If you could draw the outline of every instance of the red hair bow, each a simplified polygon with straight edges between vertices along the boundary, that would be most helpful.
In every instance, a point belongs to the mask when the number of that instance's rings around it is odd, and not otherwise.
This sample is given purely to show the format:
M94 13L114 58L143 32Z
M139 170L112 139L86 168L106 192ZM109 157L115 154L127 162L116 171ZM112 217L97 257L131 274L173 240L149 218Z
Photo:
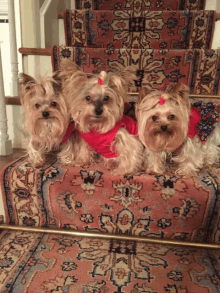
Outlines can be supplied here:
M165 99L162 97L160 97L159 100L159 104L162 105L165 103Z
M99 78L98 79L98 83L99 85L103 85L103 81Z

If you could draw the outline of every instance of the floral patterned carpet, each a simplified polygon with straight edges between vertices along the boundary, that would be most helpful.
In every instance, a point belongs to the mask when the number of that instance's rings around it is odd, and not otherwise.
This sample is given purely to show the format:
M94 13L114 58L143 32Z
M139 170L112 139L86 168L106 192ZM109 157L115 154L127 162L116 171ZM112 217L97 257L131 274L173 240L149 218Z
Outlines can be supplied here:
M173 50L133 49L116 49L108 43L107 48L86 48L62 46L53 46L52 64L54 71L60 69L60 63L63 58L68 58L78 64L85 72L89 73L93 72L95 73L103 70L112 71L120 70L124 67L131 65L137 67L137 79L135 82L135 87L130 89L132 91L138 91L141 86L163 90L168 86L175 83L181 82L188 85L192 94L216 94L220 93L220 50L202 50L198 49L192 50Z
M0 181L7 223L32 227L44 227L92 231L107 233L133 235L144 237L170 238L174 239L207 243L220 243L220 169L213 168L212 171L205 171L197 177L188 179L176 176L171 166L166 174L156 176L139 173L132 176L112 176L102 164L77 167L62 166L56 161L49 162L42 169L34 169L28 162L27 157L22 157L0 170ZM60 69L61 58L69 58L77 63L86 72L114 71L129 65L137 66L137 79L131 91L138 91L141 86L165 90L168 85L179 82L188 84L192 94L216 94L220 92L220 50L210 50L216 13L212 11L202 11L206 2L202 0L124 0L120 1L90 0L76 1L77 10L66 11L64 17L66 40L66 45L53 47L52 65L54 70ZM22 232L3 230L0 235L0 293L66 293L70 292L81 293L220 293L220 250L211 250L162 245L153 245L140 242L108 240ZM134 108L134 100L126 110L131 115Z
M30 293L65 293L69 292L80 293L157 293L217 293L220 289L219 270L220 252L215 250L196 249L144 244L139 242L130 242L81 238L74 238L65 236L20 232L3 231L0 235L0 292L5 293L19 293L23 292Z
M214 242L219 243L220 224L219 209L220 200L219 191L219 169L215 169L211 172L204 171L200 176L189 179L177 178L171 170L163 175L154 176L140 173L130 177L114 176L101 164L85 167L70 167L59 165L56 161L49 164L42 169L34 169L28 163L26 157L22 157L1 171L0 179L2 186L3 198L6 215L6 222L15 225L23 225L37 227L44 227L98 231L104 233L138 235L144 237L172 238L182 240L189 240L201 242Z
M173 11L180 10L201 10L205 9L205 0L174 0L176 1L170 0L132 0L134 1L128 0L110 0L112 1L106 0L76 0L76 9L80 9L103 10L151 10L155 11L160 10L169 10Z
M100 11L84 10L70 10L65 11L64 22L65 27L66 43L67 46L94 48L106 48L110 44L115 48L138 49L210 49L213 35L216 15L215 11L142 11L141 9L138 11L134 10L130 11L122 10L117 10L113 11L109 10Z

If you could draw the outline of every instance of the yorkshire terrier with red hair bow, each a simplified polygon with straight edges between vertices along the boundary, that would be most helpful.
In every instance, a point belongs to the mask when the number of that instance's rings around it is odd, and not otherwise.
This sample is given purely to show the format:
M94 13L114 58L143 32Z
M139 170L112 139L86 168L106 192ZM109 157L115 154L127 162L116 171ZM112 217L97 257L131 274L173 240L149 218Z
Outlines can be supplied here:
M69 103L70 113L75 125L75 130L70 138L65 142L59 155L61 162L65 164L82 165L88 165L96 161L96 154L99 153L109 169L115 174L133 174L141 169L142 161L143 146L137 137L137 129L136 124L131 118L123 116L125 102L127 101L127 91L128 87L136 78L134 67L127 67L122 71L118 73L108 73L103 71L99 74L92 75L89 77L73 63L68 60L64 60L61 66L62 69L60 75L63 80L63 89Z
M214 163L219 162L220 152L220 123L218 122L218 113L213 110L214 105L210 102L210 119L205 126L201 113L207 112L207 106L202 107L206 110L200 113L199 107L191 106L189 98L189 88L183 84L178 84L166 92L155 90L150 92L145 89L142 90L136 112L138 123L138 130L139 138L145 146L144 160L145 170L150 173L158 173L160 174L165 172L167 159L171 160L178 165L176 172L187 177L195 176L201 170L212 167ZM207 130L208 135L204 137L203 132ZM201 101L197 106L202 105Z

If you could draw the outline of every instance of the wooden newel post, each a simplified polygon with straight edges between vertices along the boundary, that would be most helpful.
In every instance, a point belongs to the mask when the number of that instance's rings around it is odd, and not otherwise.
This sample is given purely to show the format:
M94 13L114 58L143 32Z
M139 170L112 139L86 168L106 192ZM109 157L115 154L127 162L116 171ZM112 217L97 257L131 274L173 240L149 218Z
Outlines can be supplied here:
M12 143L10 139L9 141L9 137L7 133L8 128L7 125L7 118L5 100L4 84L3 79L2 63L1 52L1 42L0 45L0 155L3 156L9 155L12 154Z

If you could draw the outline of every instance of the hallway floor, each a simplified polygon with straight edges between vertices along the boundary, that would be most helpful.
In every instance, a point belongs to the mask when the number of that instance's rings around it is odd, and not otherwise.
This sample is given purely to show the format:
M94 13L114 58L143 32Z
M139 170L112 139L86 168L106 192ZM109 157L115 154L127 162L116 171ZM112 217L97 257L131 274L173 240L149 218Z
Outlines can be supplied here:
M0 170L6 165L11 162L15 160L23 155L25 155L25 150L23 149L13 149L13 154L8 156L0 156Z

